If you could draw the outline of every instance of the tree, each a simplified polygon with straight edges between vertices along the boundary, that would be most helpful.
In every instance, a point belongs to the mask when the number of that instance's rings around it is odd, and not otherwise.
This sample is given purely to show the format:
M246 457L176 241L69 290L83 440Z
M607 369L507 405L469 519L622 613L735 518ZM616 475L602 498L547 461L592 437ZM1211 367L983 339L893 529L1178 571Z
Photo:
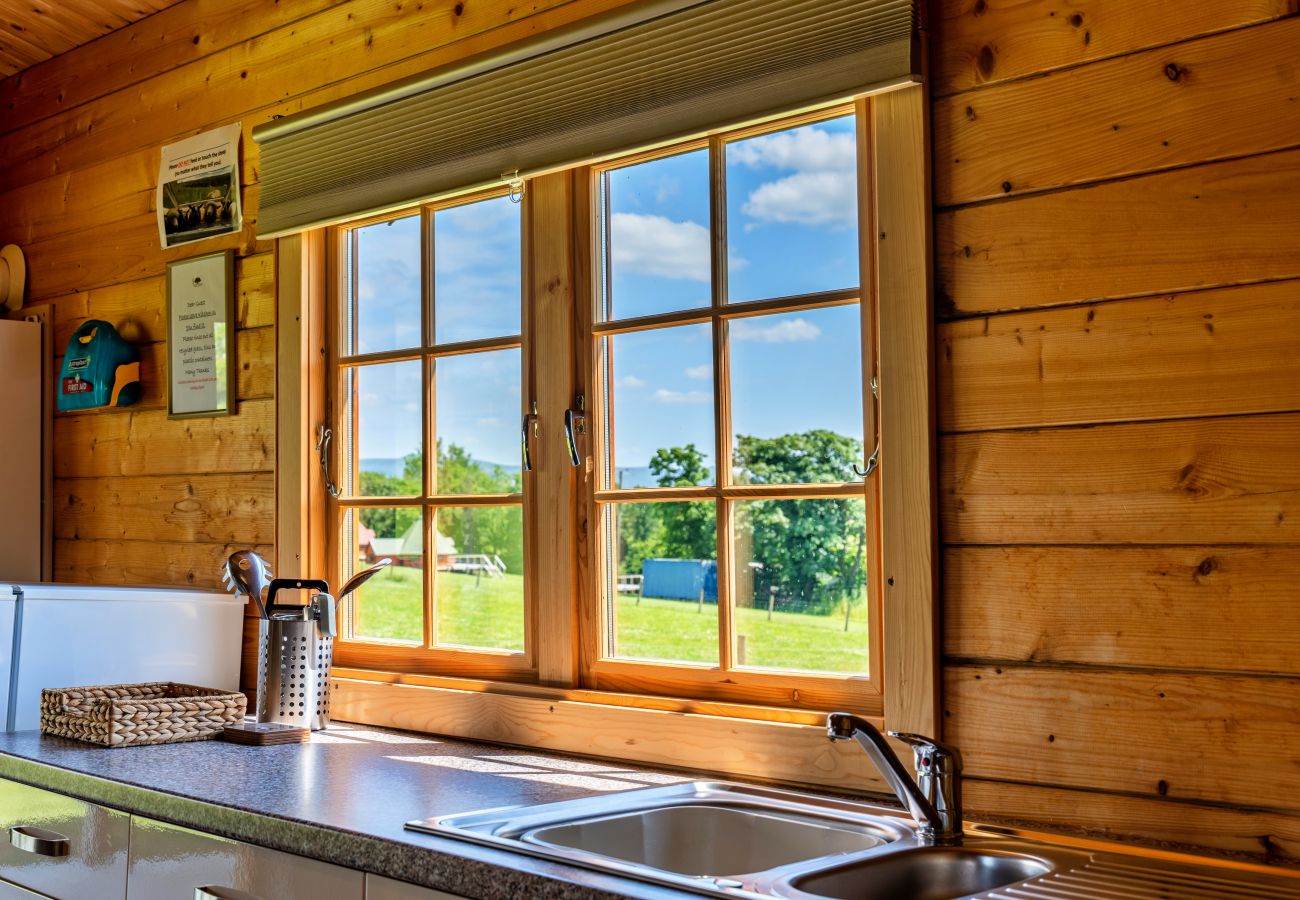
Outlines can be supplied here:
M477 553L500 557L509 572L520 574L523 567L523 518L519 506L440 507L437 517L437 532L453 540L459 553ZM488 467L474 460L466 449L454 444L445 445L439 440L437 447L437 486L439 494L519 493L522 489L522 473L508 471L499 466ZM421 471L423 459L406 457L407 471Z
M750 558L763 564L763 582L775 588L782 599L799 611L829 613L842 603L856 603L865 582L865 503L861 499L759 500L739 505L738 528L751 537ZM771 438L738 436L734 456L738 481L750 483L798 483L854 480L852 466L861 456L860 442L825 429Z
M716 512L713 502L683 501L651 505L661 521L661 539L655 556L677 559L716 559ZM705 455L692 443L683 447L663 448L656 451L650 462L650 469L660 487L697 486L708 478L709 470L704 464Z

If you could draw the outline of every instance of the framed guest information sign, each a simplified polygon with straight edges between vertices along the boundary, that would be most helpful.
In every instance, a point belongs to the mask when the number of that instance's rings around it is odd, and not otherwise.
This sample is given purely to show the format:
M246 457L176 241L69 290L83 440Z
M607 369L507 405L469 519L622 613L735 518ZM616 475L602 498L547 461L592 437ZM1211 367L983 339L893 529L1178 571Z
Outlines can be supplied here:
M224 252L168 263L168 413L171 418L225 415L234 413L234 304L233 251Z

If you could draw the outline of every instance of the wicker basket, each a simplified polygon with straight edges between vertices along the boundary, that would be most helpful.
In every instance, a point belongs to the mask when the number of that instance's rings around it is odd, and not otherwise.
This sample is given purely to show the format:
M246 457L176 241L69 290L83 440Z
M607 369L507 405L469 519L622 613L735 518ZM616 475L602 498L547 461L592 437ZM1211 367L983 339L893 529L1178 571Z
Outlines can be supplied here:
M168 682L43 690L41 702L41 732L110 747L204 740L217 736L225 726L242 720L247 705L244 694Z

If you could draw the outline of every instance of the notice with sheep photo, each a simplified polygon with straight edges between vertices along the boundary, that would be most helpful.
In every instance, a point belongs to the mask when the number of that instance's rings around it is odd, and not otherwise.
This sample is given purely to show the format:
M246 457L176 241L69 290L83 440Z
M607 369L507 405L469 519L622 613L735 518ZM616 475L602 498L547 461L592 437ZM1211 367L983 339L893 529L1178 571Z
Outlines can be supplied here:
M165 248L238 231L243 227L239 188L238 155L241 126L235 123L162 148L158 183L157 212L161 246Z

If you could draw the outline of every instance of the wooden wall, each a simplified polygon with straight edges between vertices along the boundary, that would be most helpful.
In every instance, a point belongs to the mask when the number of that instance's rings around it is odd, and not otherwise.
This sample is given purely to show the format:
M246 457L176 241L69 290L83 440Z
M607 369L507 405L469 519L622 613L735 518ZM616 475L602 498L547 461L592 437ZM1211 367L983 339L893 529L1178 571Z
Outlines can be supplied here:
M1270 858L1300 858L1300 372L1300 22L1296 0L1169 4L1090 0L933 0L933 109L943 563L946 735L966 752L968 804L975 810L1075 826L1111 836L1171 840ZM0 83L0 241L22 243L31 263L31 301L56 303L60 345L85 317L107 318L144 347L147 398L136 408L58 417L56 571L60 580L216 586L219 561L236 546L271 548L274 444L274 246L254 240L259 170L252 126L620 5L630 0L281 0L185 0L168 10ZM163 394L165 262L222 246L238 250L240 412L232 418L167 421ZM233 120L244 123L245 233L189 249L159 251L151 208L159 145Z
M1271 858L1300 858L1300 324L1300 24L1295 0L1181 4L1080 0L937 0L933 5L933 127L938 333L945 730L966 756L968 806L1009 816L1074 824L1108 835L1181 841Z

